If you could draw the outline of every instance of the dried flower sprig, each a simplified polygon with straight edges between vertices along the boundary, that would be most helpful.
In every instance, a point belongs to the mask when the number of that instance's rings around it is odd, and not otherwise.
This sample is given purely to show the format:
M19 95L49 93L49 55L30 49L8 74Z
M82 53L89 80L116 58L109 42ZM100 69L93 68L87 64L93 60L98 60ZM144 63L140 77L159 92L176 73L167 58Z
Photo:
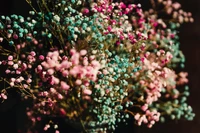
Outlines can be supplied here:
M17 15L5 16L1 16L0 27L0 41L2 45L0 48L2 60L0 61L0 65L4 67L6 76L2 76L0 81L5 83L8 87L3 88L0 95L1 100L6 100L9 96L7 90L14 88L20 91L24 99L31 97L33 100L33 106L27 108L27 115L32 122L33 127L39 123L45 116L60 117L76 122L79 121L86 132L103 132L114 131L118 122L126 122L130 117L134 117L136 125L146 124L150 129L157 121L164 121L167 115L173 119L179 119L183 116L188 120L192 120L195 115L186 100L189 95L188 86L183 86L188 82L187 73L182 72L176 73L173 69L177 67L184 67L185 58L179 48L178 28L182 22L194 22L190 13L185 12L180 9L180 4L174 3L170 0L151 0L153 10L143 10L141 4L136 3L101 0L94 1L74 0L69 1L61 0L52 1L50 0L37 0L39 12L32 4L32 1L26 0L33 9L27 19ZM47 132L53 123L51 121L43 128ZM56 133L59 133L59 125L55 124L54 127Z

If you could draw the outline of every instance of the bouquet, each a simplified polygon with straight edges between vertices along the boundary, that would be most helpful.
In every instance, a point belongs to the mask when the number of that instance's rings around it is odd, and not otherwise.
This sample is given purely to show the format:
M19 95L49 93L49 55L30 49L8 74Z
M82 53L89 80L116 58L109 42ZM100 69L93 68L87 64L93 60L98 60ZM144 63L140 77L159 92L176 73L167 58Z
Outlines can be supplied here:
M37 7L33 6L34 1L26 0L32 9L29 13L29 17L25 18L19 15L1 16L0 21L0 52L1 58L0 65L3 70L0 80L4 85L0 92L0 98L2 102L9 98L9 89L14 89L19 92L23 100L27 100L31 99L33 105L27 108L27 113L32 125L26 132L36 132L34 127L47 116L54 117L61 117L71 122L80 122L83 132L106 132L114 132L120 122L127 123L127 119L134 118L134 123L139 126L144 124L150 128L157 122L164 122L167 117L173 120L179 119L183 117L188 120L192 120L195 115L192 111L191 106L186 103L189 93L187 73L177 70L177 68L184 68L185 57L179 48L179 41L178 30L181 24L185 22L194 22L191 13L183 11L180 4L171 0L151 0L140 3L136 1L127 0L123 2L118 0L37 0ZM44 131L48 132L51 127L55 128L55 133L59 133L59 126L51 121L44 126ZM147 8L146 5L152 5Z

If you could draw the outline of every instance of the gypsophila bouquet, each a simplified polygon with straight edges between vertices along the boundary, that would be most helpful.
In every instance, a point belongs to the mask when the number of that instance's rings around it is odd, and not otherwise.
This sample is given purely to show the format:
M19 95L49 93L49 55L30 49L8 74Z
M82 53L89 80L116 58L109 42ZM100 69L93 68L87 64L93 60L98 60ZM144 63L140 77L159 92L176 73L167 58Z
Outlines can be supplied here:
M178 29L183 22L193 22L191 14L182 10L179 3L168 0L147 0L151 5L151 7L143 9L143 4L136 1L104 0L37 0L38 7L34 7L31 0L26 0L33 10L29 12L29 17L25 18L19 15L1 16L0 21L0 51L1 59L0 64L4 70L0 80L5 86L1 88L0 97L2 101L9 99L8 89L15 89L22 95L22 99L32 99L33 106L27 108L27 115L32 123L32 126L28 132L34 132L34 126L47 116L56 117L62 117L68 121L81 123L83 132L113 132L120 122L126 123L129 118L133 117L135 124L139 126L143 124L150 128L158 121L164 122L165 118L178 119L183 117L188 120L192 120L194 116L192 109L186 102L189 95L187 83L188 81L186 72L176 72L175 68L183 68L185 59L183 53L179 50L179 45ZM52 125L53 121L44 127L44 131L48 131L51 126L55 127L55 133L59 133L59 125Z

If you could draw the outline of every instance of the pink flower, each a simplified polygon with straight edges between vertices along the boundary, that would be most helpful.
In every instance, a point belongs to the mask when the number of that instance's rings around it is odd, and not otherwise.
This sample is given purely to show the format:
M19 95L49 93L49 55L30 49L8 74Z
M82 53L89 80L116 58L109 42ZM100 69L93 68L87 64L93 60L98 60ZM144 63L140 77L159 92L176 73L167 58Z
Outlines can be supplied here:
M138 113L134 116L135 120L139 120L140 116L140 114Z
M88 89L84 89L83 92L83 93L87 95L91 95L92 93L92 91Z
M89 58L90 60L94 60L95 58L94 54L93 56L92 54Z
M59 84L60 81L61 80L55 77L54 80L55 84Z
M6 96L3 92L1 95L2 98L6 100L7 98L7 94Z
M45 69L48 69L50 67L48 63L46 62L42 62L41 64L44 68L45 66Z
M27 69L27 65L28 64L24 63L22 65L22 70L26 70Z
M83 9L82 10L83 15L84 14L88 14L89 13L89 9L85 8Z
M18 64L14 64L13 67L15 69L19 68L18 67Z
M9 74L11 72L8 68L5 72L7 74Z
M91 84L87 81L85 81L84 84L85 86L89 86Z
M16 79L15 83L16 81L16 83L20 83L21 81L19 77L18 79Z
M144 112L145 111L148 109L148 104L143 105L141 108Z
M72 63L66 60L65 60L61 63L61 67L64 68L70 68L72 65Z
M14 82L10 82L10 86L13 87L14 86Z
M79 63L79 55L80 57L79 53L74 53L72 57L71 56L71 61L73 65L78 65Z
M104 76L105 75L109 74L109 73L105 68L103 71Z
M120 2L119 8L123 8L121 9L126 8L126 5L122 2Z
M46 131L49 129L50 125L46 125L43 130Z
M38 65L37 68L40 72L42 70L42 66L40 65Z
M16 79L15 78L11 78L11 81L14 82L15 82Z
M60 108L60 113L62 116L66 116L66 111L62 108Z
M71 49L70 52L71 56L72 55L76 53L76 50L75 49Z
M55 132L56 133L60 133L57 129Z
M84 59L83 61L83 65L87 66L89 64L88 60Z
M38 43L38 41L34 39L33 38L33 42L36 46Z
M78 78L75 82L76 85L81 85L82 83L83 82L79 79Z
M1 36L0 38L0 42L3 42L3 38Z
M28 86L27 84L23 84L23 86L25 89L29 87Z
M40 121L41 121L41 117L37 117L37 120Z
M14 39L18 39L18 35L16 34L14 34L13 37Z
M94 60L91 62L91 63L93 67L100 68L100 63L98 61Z
M40 55L39 58L42 62L43 61L45 57L42 55Z
M63 96L60 94L56 95L58 96L58 99L63 99Z
M173 5L172 5L175 10L176 8L176 10L180 8L181 6L181 4L176 2L177 3L173 3Z
M48 69L47 71L49 75L53 75L54 73L54 69Z
M51 68L52 68L56 66L56 62L53 60L49 59L48 61L47 59L47 63L50 69Z
M63 81L61 81L60 85L61 83L61 88L65 90L67 90L71 87L68 85L67 84L67 83Z
M14 62L12 61L8 61L8 65L10 65L10 66L14 64Z
M69 75L69 71L65 70L63 72L62 70L62 75L63 77L67 77Z
M81 69L80 66L74 66L76 67L72 67L74 68L70 70L69 73L75 77L76 77L76 76L80 70Z
M84 96L83 99L90 101L91 99L91 97L89 96Z
M37 54L33 51L30 52L31 56L35 56Z
M30 64L28 64L28 68L31 69L32 67L32 65Z
M81 56L85 56L87 53L87 51L85 50L81 50L80 53Z
M27 81L27 83L31 83L33 81L29 78Z
M110 26L108 26L107 29L110 33L112 29L112 27Z

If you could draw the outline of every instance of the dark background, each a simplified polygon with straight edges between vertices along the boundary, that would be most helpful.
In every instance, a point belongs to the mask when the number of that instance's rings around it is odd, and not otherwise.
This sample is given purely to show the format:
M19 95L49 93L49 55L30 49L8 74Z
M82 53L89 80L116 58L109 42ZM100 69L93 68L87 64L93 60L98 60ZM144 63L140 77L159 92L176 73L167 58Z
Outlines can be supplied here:
M140 133L170 133L168 132L175 133L200 133L200 75L200 0L175 0L182 4L182 8L186 11L192 12L195 21L191 24L183 24L180 30L180 36L181 48L186 58L186 63L184 71L187 71L189 74L189 83L191 95L188 99L188 103L192 106L196 115L195 119L189 122L184 120L178 121L169 121L164 124L157 124L151 129L146 129L141 127L134 129L127 127L127 131L117 131L120 133L128 133L128 130L133 133L134 131ZM12 95L2 106L0 103L0 133L16 133L19 128L23 128L26 121L24 111L25 110L24 106L19 103L19 97L16 95ZM4 14L5 15L16 14L27 15L29 8L28 4L26 4L25 0L0 0L0 15Z

